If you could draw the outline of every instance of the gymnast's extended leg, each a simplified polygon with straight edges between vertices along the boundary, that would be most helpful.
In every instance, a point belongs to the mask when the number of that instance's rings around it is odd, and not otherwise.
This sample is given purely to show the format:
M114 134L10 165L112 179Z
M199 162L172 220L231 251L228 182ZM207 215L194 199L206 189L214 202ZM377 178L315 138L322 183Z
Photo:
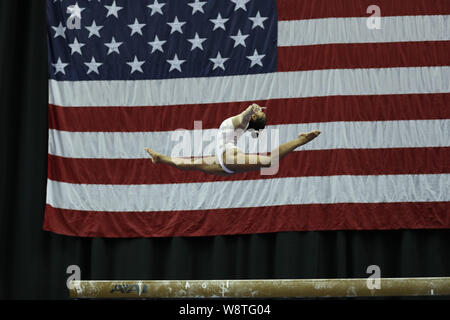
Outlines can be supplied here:
M266 168L275 165L283 158L298 147L311 141L317 137L320 133L320 131L312 131L312 132L300 134L296 139L283 144L272 151L270 156L255 155L245 154L238 151L230 154L225 152L223 156L226 167L237 173L257 170L261 168Z
M154 164L161 163L166 164L181 170L195 170L204 172L209 174L224 175L229 175L223 171L219 164L217 162L215 156L196 158L193 159L189 158L172 157L168 156L158 153L153 150L149 148L145 148L151 157Z

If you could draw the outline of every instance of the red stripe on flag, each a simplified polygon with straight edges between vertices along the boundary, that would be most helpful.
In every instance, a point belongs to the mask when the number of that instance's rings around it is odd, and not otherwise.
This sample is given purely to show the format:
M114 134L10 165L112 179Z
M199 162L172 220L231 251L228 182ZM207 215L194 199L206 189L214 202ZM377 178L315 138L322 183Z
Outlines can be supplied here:
M301 151L292 153L281 161L278 173L274 175L261 175L259 171L231 175L226 177L209 175L198 171L184 171L162 164L154 165L150 159L82 159L66 158L48 155L48 178L57 181L80 184L115 184L120 185L159 184L205 182L239 180L248 180L310 176L351 175L411 174L427 174L450 173L450 147L436 147L432 148L359 149L342 149Z
M446 119L450 118L450 93L440 94L381 95L361 96L335 96L288 99L277 99L256 102L267 107L268 125L296 123L311 123L341 121L372 121ZM242 112L247 106L255 101L247 102L162 106L140 107L69 107L49 106L49 128L53 129L76 132L133 132L156 131L170 131L182 128L190 130L194 129L194 121L202 121L202 129L217 128L224 119Z
M374 68L403 67L436 66L443 66L450 65L450 41L429 41L427 42L408 42L374 43L332 44L285 47L278 47L278 72L326 69Z
M348 230L395 229L450 228L450 216L448 212L449 202L409 202L407 203L357 203L297 205L286 205L280 206L188 211L142 212L94 212L59 209L46 205L43 229L65 235L93 237L158 237L181 236L196 236L244 234L291 231L326 230Z
M278 20L290 20L311 19L341 17L368 17L372 14L367 14L367 8L372 5L376 5L380 8L381 16L397 16L420 15L443 15L450 14L450 1L446 0L410 0L406 1L380 0L375 1L371 0L314 0L310 1L288 0L277 0Z

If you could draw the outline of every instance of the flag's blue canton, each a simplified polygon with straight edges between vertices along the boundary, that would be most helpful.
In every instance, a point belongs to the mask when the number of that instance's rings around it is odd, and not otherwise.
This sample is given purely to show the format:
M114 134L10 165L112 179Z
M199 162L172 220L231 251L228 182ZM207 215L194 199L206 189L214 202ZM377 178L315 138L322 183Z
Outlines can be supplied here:
M58 80L107 80L152 79L199 77L249 74L275 72L277 61L277 13L275 0L99 0L47 0L48 39L49 43L49 77ZM80 16L79 25L78 30L76 21ZM71 24L66 22L72 15Z

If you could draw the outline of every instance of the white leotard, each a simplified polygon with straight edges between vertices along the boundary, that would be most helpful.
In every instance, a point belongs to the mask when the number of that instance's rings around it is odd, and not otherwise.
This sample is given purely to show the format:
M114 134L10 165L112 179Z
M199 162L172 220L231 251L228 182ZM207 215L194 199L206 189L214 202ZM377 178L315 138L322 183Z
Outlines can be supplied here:
M217 133L216 140L216 156L223 170L228 173L235 173L224 166L223 159L223 154L227 149L232 148L239 149L237 146L237 141L242 135L248 127L248 123L245 130L235 128L232 122L232 118L227 118L229 119L224 120L220 126Z

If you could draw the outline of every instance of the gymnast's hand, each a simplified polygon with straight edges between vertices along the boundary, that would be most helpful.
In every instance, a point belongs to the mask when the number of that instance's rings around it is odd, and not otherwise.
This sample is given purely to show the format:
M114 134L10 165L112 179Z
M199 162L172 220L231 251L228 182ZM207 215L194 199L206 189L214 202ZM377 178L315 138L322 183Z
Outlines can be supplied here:
M262 107L257 104L253 104L248 107L252 109L251 110L252 114L259 113L257 112L262 112L263 109L267 109L264 107Z

